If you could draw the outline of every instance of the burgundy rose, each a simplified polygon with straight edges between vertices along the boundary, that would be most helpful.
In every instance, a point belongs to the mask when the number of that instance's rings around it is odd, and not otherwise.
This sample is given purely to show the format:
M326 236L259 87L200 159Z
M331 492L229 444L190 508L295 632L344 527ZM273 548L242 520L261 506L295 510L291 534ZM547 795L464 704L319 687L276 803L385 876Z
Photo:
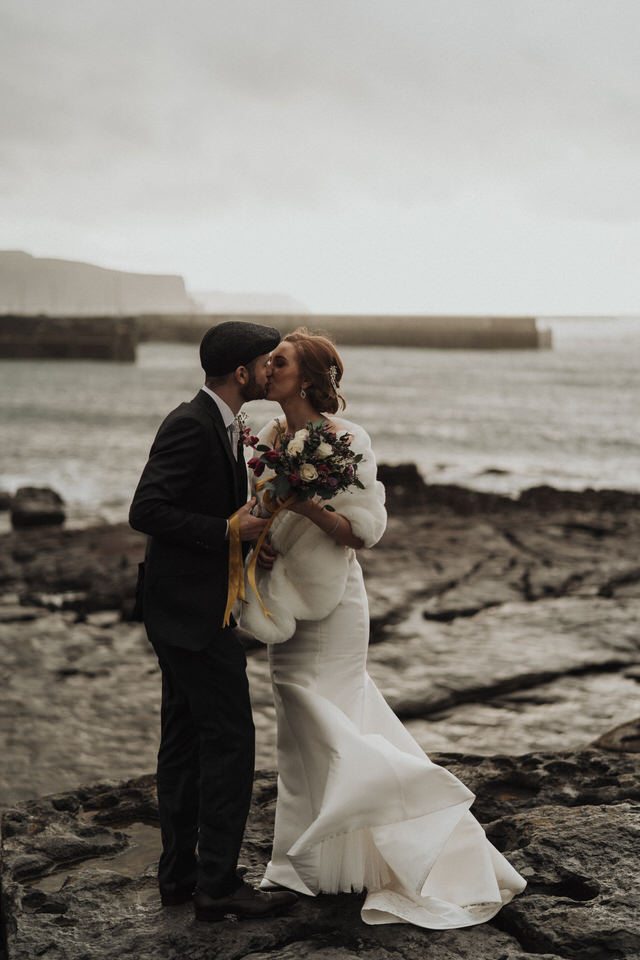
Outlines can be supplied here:
M248 467L253 470L254 474L258 477L264 472L265 466L260 457L256 457L251 458L248 462Z
M298 475L293 473L290 473L287 478L291 487L295 487L299 485L301 481Z
M278 451L274 449L271 449L263 453L263 459L271 464L275 463L279 460L280 456Z

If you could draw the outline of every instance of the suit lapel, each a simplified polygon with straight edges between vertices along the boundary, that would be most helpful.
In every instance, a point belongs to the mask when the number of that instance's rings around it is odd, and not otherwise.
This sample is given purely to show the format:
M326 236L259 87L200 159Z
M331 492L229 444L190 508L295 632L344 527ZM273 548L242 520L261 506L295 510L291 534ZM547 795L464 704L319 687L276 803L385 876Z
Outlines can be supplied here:
M208 394L201 390L194 399L194 401L204 407L211 417L221 443L229 462L234 480L236 476L236 462L230 445L228 433L226 429L219 409L216 403Z

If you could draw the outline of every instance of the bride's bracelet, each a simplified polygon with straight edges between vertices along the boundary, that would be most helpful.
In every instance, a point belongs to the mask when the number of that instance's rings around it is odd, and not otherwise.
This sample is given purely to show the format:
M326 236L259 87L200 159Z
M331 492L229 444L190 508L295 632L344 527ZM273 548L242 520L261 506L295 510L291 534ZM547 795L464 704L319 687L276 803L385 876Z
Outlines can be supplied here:
M340 514L338 514L336 518L336 520L335 524L331 529L327 531L327 535L331 536L337 529L342 518Z

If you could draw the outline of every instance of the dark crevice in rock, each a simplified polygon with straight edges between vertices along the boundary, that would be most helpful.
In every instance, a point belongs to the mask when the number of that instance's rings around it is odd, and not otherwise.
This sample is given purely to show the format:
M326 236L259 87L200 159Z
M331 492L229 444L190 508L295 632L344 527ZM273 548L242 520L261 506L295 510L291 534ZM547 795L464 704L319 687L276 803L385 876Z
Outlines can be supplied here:
M415 603L443 596L467 582L477 575L487 561L483 558L474 564L460 576L439 581L431 586L422 587L418 590L411 591L404 596L402 604L392 608L383 616L371 618L370 636L375 643L386 639L385 632L391 627L404 620L407 614L407 608ZM452 620L459 616L472 616L486 607L497 605L491 602L468 611L456 611L449 615L450 611L434 612L424 611L423 616L427 619L447 621Z
M639 568L631 569L611 578L599 588L598 595L605 598L609 598L613 597L616 589L618 587L640 582L640 566Z
M585 579L585 574L580 571L573 571L566 579L561 582L555 590L545 589L545 595L547 596L562 597L567 595L571 589L581 583Z
M590 523L570 522L563 524L563 529L567 532L582 532L587 533L597 539L601 539L607 536L613 536L617 533L616 529Z
M552 935L547 936L543 931L535 928L529 930L522 920L509 903L490 923L498 929L514 938L522 950L534 954L550 954L563 960L635 960L637 953L634 957L611 946L601 941L588 943L582 940L573 944L565 943L560 949Z
M438 611L423 611L422 615L425 619L440 622L451 622L458 618L470 618L485 610L501 605L500 601L491 601L486 603L473 606L473 607L454 609L450 608Z
M530 837L526 836L519 827L515 827L509 817L503 817L484 825L485 832L493 845L502 853L508 856L509 852L515 849L526 849L530 842ZM498 783L493 791L500 803L507 799L500 793ZM474 814L478 815L477 804L473 808ZM514 801L513 793L509 800Z
M539 551L533 549L522 541L513 531L503 528L496 528L502 536L510 545L514 547L520 552L531 557L540 562L544 566L551 566L551 561L547 555Z
M531 583L531 573L529 568L525 567L522 573L520 581L523 598L528 602L533 602L537 599Z
M594 899L600 894L601 888L599 883L593 879L576 876L568 876L562 880L555 883L544 883L531 882L528 887L530 894L537 894L559 898L566 898L578 902L586 902Z
M539 602L548 599L558 599L566 596L581 597L574 591L587 577L589 571L574 571L559 583L553 584L545 583L541 591L536 592L531 581L531 567L523 570L518 582L523 599L528 602ZM452 622L458 618L470 618L486 610L504 605L504 600L489 600L485 602L465 606L423 611L423 619L441 622ZM619 575L598 588L598 596L604 599L615 598L615 591L617 587L640 582L640 569ZM447 593L463 583L463 579L443 585L441 589L430 591L427 596L446 597ZM406 614L406 606L395 611L393 618L387 625L401 621ZM506 569L505 573L515 567L517 563L512 561ZM422 593L419 597L424 598L426 594ZM583 599L589 599L588 595ZM385 628L387 623L385 618Z
M499 696L533 688L564 677L573 677L611 673L622 670L629 666L629 661L617 658L592 664L583 664L562 670L555 670L542 671L504 678L481 686L449 691L444 699L439 701L435 700L428 704L404 701L395 705L395 710L400 719L436 719L437 715L458 705L470 703L483 703L494 699Z
M71 677L81 676L87 679L95 679L102 676L108 676L111 672L107 669L103 669L95 671L75 669L70 667L68 668L60 668L56 670L54 675L56 680L61 681Z
M451 585L451 587L447 587L447 590L467 582L480 571L485 564L487 559L491 559L494 557L491 556L487 558L483 558L479 560L469 568L469 570L464 573L455 581ZM443 589L442 593L447 592L447 591Z
M370 621L370 625L369 644L379 643L387 639L387 634L390 629L403 621L406 615L406 607L402 606L390 610L382 616L371 616Z
M25 894L22 898L22 905L31 911L38 913L62 914L67 911L68 905L61 900L50 896L40 890L34 889Z

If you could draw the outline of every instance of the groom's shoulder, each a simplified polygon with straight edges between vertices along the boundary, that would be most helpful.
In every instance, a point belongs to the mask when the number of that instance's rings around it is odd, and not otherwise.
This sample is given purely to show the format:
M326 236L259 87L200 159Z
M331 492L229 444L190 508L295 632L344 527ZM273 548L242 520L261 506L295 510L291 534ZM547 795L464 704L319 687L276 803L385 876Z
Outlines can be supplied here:
M189 401L185 401L181 403L167 414L162 423L160 428L174 426L181 421L196 421L204 426L210 425L211 419L203 405L198 402L198 396Z

